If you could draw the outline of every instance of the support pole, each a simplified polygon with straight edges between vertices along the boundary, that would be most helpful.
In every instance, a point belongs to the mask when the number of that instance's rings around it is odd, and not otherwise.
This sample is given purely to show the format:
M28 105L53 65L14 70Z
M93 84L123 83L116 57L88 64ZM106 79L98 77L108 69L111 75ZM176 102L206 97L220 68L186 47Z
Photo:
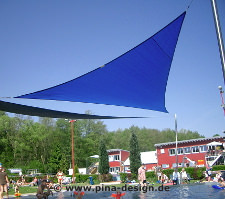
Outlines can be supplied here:
M217 7L216 0L211 0L211 3L213 12L214 20L217 36L218 43L220 54L221 61L223 74L224 80L224 85L225 83L225 53L223 41L222 32L220 26L219 16Z
M75 165L74 152L74 122L76 122L76 120L70 120L71 126L71 152L72 166L73 172L72 179L72 183L75 183L74 179L75 177L75 171L74 173L75 169L74 170Z
M177 116L175 113L175 126L176 140L176 149L175 153L176 159L176 169L178 172L178 160L177 147L178 138L177 133L178 135L177 126Z

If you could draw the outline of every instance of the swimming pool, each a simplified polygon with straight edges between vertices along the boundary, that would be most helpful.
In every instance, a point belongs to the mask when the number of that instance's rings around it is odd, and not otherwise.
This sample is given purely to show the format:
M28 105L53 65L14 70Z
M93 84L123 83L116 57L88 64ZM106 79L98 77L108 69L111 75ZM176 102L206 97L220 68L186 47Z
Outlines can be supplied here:
M130 191L132 192L127 191L125 196L123 196L123 199L148 199L152 198L157 199L186 199L184 198L193 199L206 199L210 198L219 199L225 198L225 190L219 190L212 188L212 183L208 183L204 184L194 184L190 185L174 186L169 186L169 191L149 191L145 193L142 192L144 191ZM97 193L90 191L89 192L85 192L83 199L99 199L110 198L112 199L111 194L116 192L101 192ZM72 192L68 191L64 192L55 193L53 197L50 196L49 199L70 199L74 198ZM21 197L24 198L37 198L34 196L28 196L26 197Z

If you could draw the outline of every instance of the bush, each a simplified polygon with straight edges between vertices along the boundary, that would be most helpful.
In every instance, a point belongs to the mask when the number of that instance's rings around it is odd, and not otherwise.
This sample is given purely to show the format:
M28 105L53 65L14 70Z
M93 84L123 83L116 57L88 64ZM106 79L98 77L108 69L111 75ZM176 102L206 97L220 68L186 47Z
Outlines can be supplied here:
M154 171L149 171L151 172L146 172L146 178L147 180L152 182L157 181L157 177Z
M119 176L120 174L120 178L123 183L127 181L128 178L127 173L120 173Z
M175 169L166 169L161 172L164 174L170 179L170 176L173 174L174 170ZM178 170L179 172L179 169Z
M112 175L110 174L103 174L99 175L99 181L102 182L108 182L112 181Z
M225 170L225 165L216 165L214 166L213 166L212 170L215 171L221 170Z

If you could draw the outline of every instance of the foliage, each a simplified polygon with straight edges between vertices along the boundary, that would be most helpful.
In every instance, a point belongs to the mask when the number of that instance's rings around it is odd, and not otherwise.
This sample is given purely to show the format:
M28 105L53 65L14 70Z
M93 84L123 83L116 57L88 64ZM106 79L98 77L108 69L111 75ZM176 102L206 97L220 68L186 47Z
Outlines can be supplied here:
M31 117L22 116L17 114L13 117L9 117L5 112L0 112L0 160L4 167L9 168L21 168L24 174L27 169L38 169L42 173L57 173L60 168L66 175L71 164L71 134L70 123L63 119L39 118L38 122L33 121ZM107 131L106 125L101 120L79 120L74 123L74 142L75 162L80 169L90 165L92 160L89 157L93 155L99 154L99 145L101 138L104 142L106 149L112 149L117 148L119 149L130 150L130 143L128 139L134 133L135 133L139 147L139 151L148 151L155 150L154 144L164 142L175 141L175 134L173 130L167 129L161 131L154 129L141 128L134 126L123 130L119 129L112 132ZM181 130L178 134L178 140L185 140L202 137L199 133L186 130ZM86 165L88 159L89 165ZM141 165L138 162L138 167Z
M215 171L221 170L225 170L225 165L216 165L212 167L212 170Z
M108 182L112 181L112 175L108 173L109 174L103 174L99 175L99 181L102 182Z
M132 174L136 174L137 175L139 167L141 166L141 162L140 151L138 143L137 137L133 131L132 134L130 141L130 169Z
M174 170L175 169L166 169L162 171L169 179L172 174L173 174ZM178 168L179 173L180 172L179 169L181 168Z
M101 140L99 148L99 165L98 170L100 174L108 174L109 172L109 168L108 155L105 144L104 144L103 140Z

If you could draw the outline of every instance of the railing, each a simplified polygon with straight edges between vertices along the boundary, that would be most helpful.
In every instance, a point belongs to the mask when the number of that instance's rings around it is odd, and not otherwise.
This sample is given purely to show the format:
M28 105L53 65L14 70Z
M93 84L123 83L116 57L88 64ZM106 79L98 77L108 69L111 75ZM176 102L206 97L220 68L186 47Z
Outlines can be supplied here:
M97 166L98 162L95 162L93 163L89 166L87 170L87 174L92 173L95 168L96 168L96 172L97 170L98 164Z

